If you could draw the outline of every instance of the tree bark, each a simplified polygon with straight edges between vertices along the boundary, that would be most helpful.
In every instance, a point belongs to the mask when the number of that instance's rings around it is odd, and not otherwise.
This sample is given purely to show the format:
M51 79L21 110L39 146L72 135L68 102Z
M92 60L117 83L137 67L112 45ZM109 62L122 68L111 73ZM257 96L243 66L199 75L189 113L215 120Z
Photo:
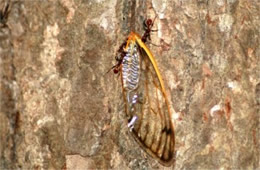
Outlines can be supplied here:
M153 29L158 31L151 32L151 39L146 44L154 54L165 84L175 130L176 152L176 163L169 169L256 169L260 167L259 160L260 55L259 37L260 19L260 4L258 0L199 0L195 1L171 0L125 0L121 1L111 0L83 0L11 1L5 0L0 2L1 15L0 42L0 169L113 169L117 168L140 169L162 168L163 166L146 154L132 138L127 128L120 76L107 72L116 62L114 58L119 47L125 40L131 31L143 34L143 21L148 18L155 19ZM8 3L8 13L4 12Z

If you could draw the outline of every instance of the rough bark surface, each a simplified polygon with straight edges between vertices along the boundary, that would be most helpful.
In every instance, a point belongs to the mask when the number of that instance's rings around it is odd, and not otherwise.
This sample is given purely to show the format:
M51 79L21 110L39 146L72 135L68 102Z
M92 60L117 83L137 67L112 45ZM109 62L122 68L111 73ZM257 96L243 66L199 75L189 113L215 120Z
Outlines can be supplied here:
M114 58L115 52L131 30L143 34L142 26L144 19L157 17L154 26L157 31L152 33L151 40L147 43L155 56L167 88L175 131L176 141L176 164L168 169L260 169L259 156L260 140L259 136L260 94L260 39L259 35L260 21L260 2L256 0L139 0L58 0L34 1L28 0L16 1L0 0L0 8L2 12L8 1L10 3L8 17L6 21L1 18L0 37L0 169L102 169L120 168L125 169L139 169L162 168L160 164L143 152L129 134L125 117L120 78L112 73L105 74L115 63Z

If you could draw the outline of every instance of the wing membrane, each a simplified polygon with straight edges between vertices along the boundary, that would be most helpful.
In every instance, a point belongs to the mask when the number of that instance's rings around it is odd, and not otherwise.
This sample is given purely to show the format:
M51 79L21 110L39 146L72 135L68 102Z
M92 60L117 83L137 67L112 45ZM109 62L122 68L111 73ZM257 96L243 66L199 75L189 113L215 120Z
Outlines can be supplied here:
M162 165L169 166L175 161L174 148L175 142L173 126L171 120L171 116L165 91L162 79L156 63L150 51L142 41L138 35L134 33L131 33L128 39L126 47L127 55L128 56L127 61L122 63L122 73L123 93L126 104L126 112L128 119L131 134L132 134L135 139L147 153L157 159Z

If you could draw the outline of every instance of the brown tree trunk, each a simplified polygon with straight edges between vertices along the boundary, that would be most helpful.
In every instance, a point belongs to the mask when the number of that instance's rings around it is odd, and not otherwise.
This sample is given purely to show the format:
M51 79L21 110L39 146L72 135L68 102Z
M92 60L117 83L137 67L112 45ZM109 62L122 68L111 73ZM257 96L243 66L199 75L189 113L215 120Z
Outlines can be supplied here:
M125 113L120 76L107 71L116 63L114 59L119 46L123 43L131 30L143 35L143 21L148 18L156 18L150 40L146 43L154 54L165 84L175 130L176 149L176 163L169 169L259 169L259 151L260 59L259 36L260 20L260 4L258 0L199 0L195 1L173 0L121 0L61 0L33 1L29 0L15 1L1 0L0 5L1 12L0 19L0 164L0 169L102 169L126 168L133 169L163 168L160 164L144 152L129 134ZM9 8L5 8L9 2Z

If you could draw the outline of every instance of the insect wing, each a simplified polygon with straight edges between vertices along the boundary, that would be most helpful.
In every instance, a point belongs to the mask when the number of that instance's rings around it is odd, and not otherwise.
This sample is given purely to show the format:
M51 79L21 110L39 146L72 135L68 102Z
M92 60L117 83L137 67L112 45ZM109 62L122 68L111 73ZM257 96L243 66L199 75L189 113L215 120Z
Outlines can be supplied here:
M169 166L175 161L174 148L175 142L173 126L171 120L171 116L167 99L162 79L156 63L152 54L137 34L131 33L127 42L126 49L125 48L126 54L122 62L121 70L124 100L126 104L126 112L128 120L128 126L131 133L135 139L147 153L158 160L162 165Z

